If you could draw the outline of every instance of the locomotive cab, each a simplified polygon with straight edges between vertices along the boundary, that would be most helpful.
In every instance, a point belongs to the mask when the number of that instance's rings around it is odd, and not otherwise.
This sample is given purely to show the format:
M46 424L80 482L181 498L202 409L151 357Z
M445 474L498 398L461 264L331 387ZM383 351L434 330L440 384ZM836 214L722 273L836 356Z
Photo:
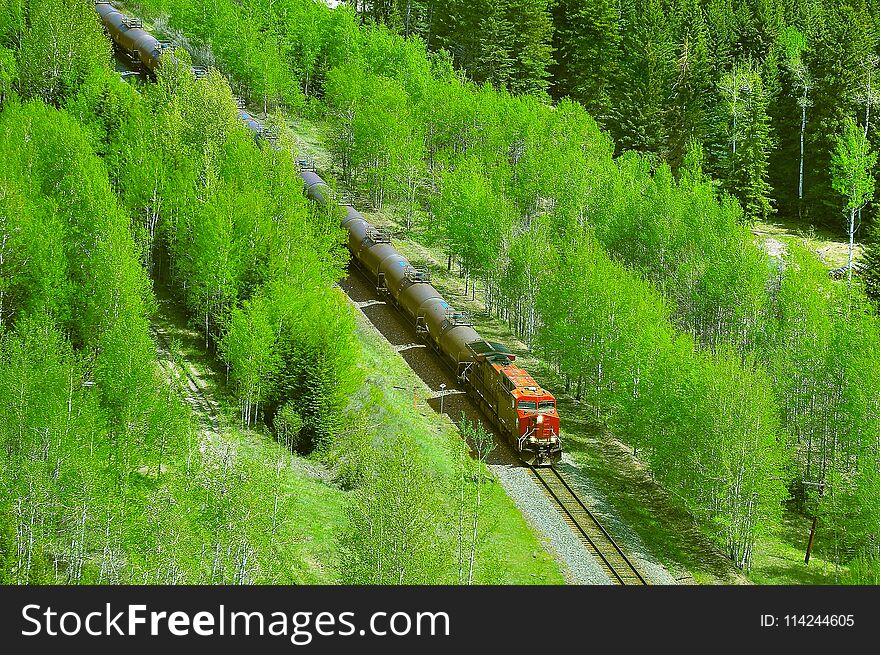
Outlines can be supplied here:
M516 412L518 432L518 449L524 460L533 465L551 465L557 462L561 456L560 427L555 398L539 387L530 386L513 391Z

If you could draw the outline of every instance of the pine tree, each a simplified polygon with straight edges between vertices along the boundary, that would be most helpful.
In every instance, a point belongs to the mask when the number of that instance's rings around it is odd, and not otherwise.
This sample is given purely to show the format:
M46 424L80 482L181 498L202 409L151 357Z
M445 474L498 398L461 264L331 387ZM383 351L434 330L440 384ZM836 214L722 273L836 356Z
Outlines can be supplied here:
M880 230L873 224L868 233L868 239L864 249L862 258L866 269L864 273L866 292L875 302L880 302Z
M814 82L812 93L811 126L805 137L806 149L811 155L805 163L805 178L811 182L805 186L803 203L805 219L814 222L822 222L830 226L839 225L839 203L833 192L830 174L836 136L843 132L847 118L858 111L854 98L859 86L857 76L860 61L871 48L866 16L846 3L833 2L826 4L811 25L812 31L807 33L806 37L811 46L804 54L804 63L812 74Z
M554 6L554 48L556 52L556 62L553 68L553 92L556 97L568 96L584 105L593 117L603 126L608 124L612 111L612 95L614 87L619 83L622 35L620 31L618 3L611 0L561 0Z
M733 52L736 59L741 61L750 59L756 61L763 61L769 54L777 38L778 33L781 27L781 8L778 0L732 0L732 19L735 26L735 40L733 44Z
M628 149L660 155L665 150L667 139L664 117L675 73L674 46L671 31L660 0L649 0L645 2L624 2L621 20L621 29L623 34L621 71L622 75L611 102L614 117L610 124L621 149Z
M549 68L552 63L552 48L551 44L553 29L549 0L503 0L499 2L484 0L454 0L450 2L431 2L426 10L429 15L426 40L434 50L442 48L452 53L455 63L466 71L471 78L479 82L489 81L497 87L520 93L531 93L543 91L549 86Z
M552 49L553 22L551 12L552 0L505 0L507 18L513 29L511 49L514 59L513 73L508 89L515 93L536 93L544 91L549 87L549 69L553 62Z
M723 122L726 134L726 146L723 158L724 174L722 182L725 188L741 202L747 220L764 220L773 210L770 199L771 188L768 181L768 162L771 145L771 127L767 112L769 98L760 72L752 62L736 65L732 71L723 78L719 86L725 101L723 108Z
M477 80L489 82L499 89L507 89L513 77L515 57L513 51L513 25L506 18L500 8L496 8L494 12L482 20L480 24L480 50L479 61L475 71Z
M708 106L713 90L709 60L707 27L699 3L694 0L689 0L675 11L680 20L676 42L677 58L674 76L671 86L671 94L665 116L667 143L665 151L666 159L675 173L679 170L692 142L702 144L707 137L708 123Z

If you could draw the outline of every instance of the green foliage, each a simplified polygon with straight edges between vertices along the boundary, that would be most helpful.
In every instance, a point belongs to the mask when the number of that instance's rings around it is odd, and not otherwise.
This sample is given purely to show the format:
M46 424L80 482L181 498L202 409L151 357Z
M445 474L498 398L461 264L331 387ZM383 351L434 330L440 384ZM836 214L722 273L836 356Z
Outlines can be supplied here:
M335 108L337 120L333 137L334 153L342 168L342 179L347 185L362 186L369 194L374 206L381 210L387 193L394 200L404 200L408 203L410 220L415 202L415 194L423 175L422 153L424 137L414 116L410 115L407 94L400 84L384 77L364 72L359 64L352 63L341 68L334 68L328 74L326 85L326 98Z
M280 441L291 451L298 450L302 448L299 441L300 432L303 426L303 421L299 414L296 412L291 403L285 403L278 411L275 416L274 423L275 429Z
M722 167L725 171L725 184L730 192L740 200L747 220L765 220L773 211L770 201L771 189L768 180L768 164L771 145L770 124L767 112L769 97L761 72L750 62L736 67L721 80L720 87L724 101L723 107L724 129L728 146L721 157Z
M110 512L132 499L127 482L145 460L162 462L166 434L184 434L178 405L159 393L154 373L155 356L147 324L150 299L124 213L118 207L103 165L89 148L89 135L70 116L36 101L20 106L7 106L0 116L4 167L0 173L3 187L11 189L12 204L5 207L0 242L15 246L20 238L39 239L2 259L4 332L0 346L0 403L2 407L3 497L16 500L5 508L14 530L14 560L6 572L14 582L119 580L104 567L118 552L102 551L98 539L103 534L111 551L122 527L110 519ZM5 209L32 207L37 210L16 216ZM43 281L24 285L35 274ZM54 570L45 564L54 560Z
M665 485L679 495L741 567L748 567L755 540L775 524L787 487L805 511L820 513L841 546L839 562L848 561L876 515L869 472L873 456L860 435L873 434L871 392L859 393L857 379L873 390L874 353L854 344L870 342L874 324L857 289L847 298L852 314L841 315L842 296L815 259L793 249L771 260L755 243L746 223L771 216L776 195L788 212L799 180L800 125L804 123L805 217L827 215L832 190L828 173L831 148L823 140L857 104L868 111L868 69L855 53L876 48L863 9L817 3L796 7L774 2L682 1L646 3L560 2L556 8L557 92L582 100L617 140L619 150L638 150L615 159L615 145L577 103L563 101L552 110L534 98L519 97L461 80L443 60L429 60L417 39L402 40L383 27L354 28L349 11L314 10L307 23L281 29L309 46L290 68L304 90L323 88L334 129L334 153L344 181L372 194L373 204L400 203L428 209L425 239L441 243L465 276L484 282L486 306L541 352L596 413L641 450ZM454 62L475 78L515 89L521 49L509 45L521 30L511 3L440 7L430 2L413 2L408 15L383 2L362 8L371 19L450 51ZM317 368L285 366L281 386L310 401L294 406L306 440L325 439L311 428L308 408L323 402L302 381L323 379L321 359L292 354L312 352L310 339L278 352ZM217 34L215 27L173 19L205 40ZM835 478L836 495L809 492ZM400 171L410 166L415 183L405 191ZM367 469L352 464L350 480L361 479Z
M848 573L845 579L845 583L857 585L876 585L880 584L880 562L878 562L876 555L870 556L861 555L849 563Z
M243 302L241 308L234 308L227 319L223 329L224 335L219 344L220 355L232 371L232 379L238 388L237 393L242 401L242 424L249 426L257 418L260 404L265 402L268 391L266 387L271 379L275 377L281 364L280 358L275 350L276 332L277 328L272 323L272 308L263 297L259 296Z
M554 44L559 54L553 78L555 95L576 97L612 133L620 148L662 155L676 173L691 139L701 142L707 157L707 167L742 203L749 217L764 217L773 206L787 219L805 225L820 223L839 229L828 165L846 116L858 113L864 124L873 122L871 141L877 149L876 110L880 34L873 4L819 0L803 3L742 0L672 0L661 2L609 4L603 1L566 0L557 4L554 14ZM752 107L731 108L731 86L722 82L732 75L743 81L742 67L761 73L761 84L747 83L756 100ZM736 109L752 124L754 146L739 151L733 162L731 114ZM712 112L727 103L729 112Z
M622 40L617 3L606 0L561 0L554 5L554 44L556 62L553 71L553 91L558 97L568 96L581 102L595 119L604 126L608 125L613 110L612 95L621 72Z
M619 79L627 81L619 86L612 102L614 132L621 148L660 154L666 138L664 101L670 96L674 72L674 47L660 0L650 0L646 2L632 2L624 4L621 18L629 28L623 31L622 48L624 55L621 65L622 73Z
M10 48L15 48L20 47L22 34L25 29L26 22L27 6L23 0L0 0L0 46L4 46Z
M138 142L154 129L180 147L169 158L184 169L181 178L157 177L152 198L157 210L167 205L158 193L190 184L200 166L183 161L187 138L201 149L195 163L204 166L206 154L218 165L225 144L209 143L204 134L164 132L183 107L163 105L173 115L157 125L137 98L128 97L108 79L106 92L86 89L70 103L84 120L36 101L7 104L0 118L0 312L0 582L19 584L64 583L285 583L327 580L308 563L331 558L314 545L303 547L302 525L290 519L309 515L312 505L321 506L321 527L340 515L339 500L322 485L304 484L294 473L290 454L281 447L199 432L181 398L192 390L179 388L174 376L158 365L147 318L155 308L130 218L116 200L105 165L90 147L93 141L108 148L108 161L125 162L124 135ZM103 117L95 115L112 96L126 100L125 127L116 134L102 133ZM338 272L336 242L317 216L307 231L328 248L320 270ZM287 178L292 161L265 163L272 174L279 163L278 203L301 198L301 189ZM262 265L289 276L295 263L265 252ZM260 303L255 295L240 311L250 311ZM295 430L295 415L287 410L287 430ZM343 334L347 323L336 320Z
M0 45L0 108L3 105L7 98L12 92L14 82L17 77L17 64L13 51Z
M417 35L433 50L445 49L453 55L455 63L479 82L488 82L498 87L521 93L541 92L548 87L548 69L553 63L551 42L553 27L551 12L554 3L543 0L505 0L498 2L479 0L475 2L426 0L402 3L373 3L361 7L360 14L393 28L407 36Z
M434 584L445 582L440 573L449 567L447 561L451 556L451 548L442 529L442 517L438 512L437 492L415 443L403 435L396 435L385 443L371 446L369 473L356 490L348 507L348 525L340 537L342 582L346 584Z
M874 225L870 228L867 242L865 245L863 256L863 262L866 268L865 275L865 290L868 295L875 303L880 300L880 230Z
M502 251L502 241L510 229L510 212L503 198L493 190L491 182L484 172L480 163L476 158L460 159L455 169L446 174L441 181L442 190L437 208L437 215L444 228L445 238L451 249L460 259L468 275L476 275L485 278L491 271L491 265Z
M812 154L805 163L805 177L804 204L809 217L835 227L839 226L839 203L832 186L831 163L838 136L843 132L846 119L859 112L854 102L859 85L859 72L865 59L869 60L877 48L877 34L869 32L870 21L866 20L866 9L849 3L821 3L808 24L812 29L805 34L809 44L813 44L804 55L804 61L814 81L811 99L810 122L814 129L808 130L806 137L807 151Z
M848 119L845 124L843 133L839 136L832 158L832 185L835 190L846 198L846 209L859 209L873 198L875 183L873 169L877 161L877 153L870 150L870 146L861 128L852 119Z
M341 276L341 232L335 215L310 210L301 189L292 152L256 147L251 134L240 124L227 82L215 71L200 80L193 79L183 56L177 66L163 66L157 85L146 89L144 105L131 113L120 136L116 169L130 211L141 218L149 265L155 256L167 255L166 267L156 273L167 277L188 308L193 325L202 330L206 349L217 346L241 404L242 425L249 426L261 418L271 424L275 410L289 402L304 422L298 445L307 453L328 438L338 425L338 411L347 387L354 345L350 312L328 287Z
M683 37L677 48L676 67L672 84L672 93L666 112L666 125L667 143L664 154L674 172L678 172L683 162L694 147L701 146L707 139L710 129L711 114L709 104L713 89L709 52L709 39L708 26L697 1L684 2L679 17L681 23L677 30Z
M28 5L26 26L22 32L18 61L20 94L26 98L40 98L48 103L59 104L77 90L93 68L112 70L110 45L103 33L103 28L90 0L46 0Z

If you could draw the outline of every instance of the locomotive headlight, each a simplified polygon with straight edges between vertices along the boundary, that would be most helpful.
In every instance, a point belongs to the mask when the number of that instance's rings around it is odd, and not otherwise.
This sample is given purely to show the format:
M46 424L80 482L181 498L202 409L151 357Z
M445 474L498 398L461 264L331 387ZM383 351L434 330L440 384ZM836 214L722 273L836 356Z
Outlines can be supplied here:
M537 417L537 424L540 425L544 422L544 418L543 414L539 414Z

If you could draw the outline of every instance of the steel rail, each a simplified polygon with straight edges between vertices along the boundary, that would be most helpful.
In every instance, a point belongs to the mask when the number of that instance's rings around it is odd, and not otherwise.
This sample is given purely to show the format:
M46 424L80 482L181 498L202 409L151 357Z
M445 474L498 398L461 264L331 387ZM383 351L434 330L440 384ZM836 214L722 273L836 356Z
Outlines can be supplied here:
M603 564L613 582L622 585L645 585L649 584L613 538L572 488L559 471L554 467L530 467L531 472L540 482L547 493L557 506L564 518L568 519L588 548ZM608 543L599 545L596 541ZM547 472L552 472L552 478Z

